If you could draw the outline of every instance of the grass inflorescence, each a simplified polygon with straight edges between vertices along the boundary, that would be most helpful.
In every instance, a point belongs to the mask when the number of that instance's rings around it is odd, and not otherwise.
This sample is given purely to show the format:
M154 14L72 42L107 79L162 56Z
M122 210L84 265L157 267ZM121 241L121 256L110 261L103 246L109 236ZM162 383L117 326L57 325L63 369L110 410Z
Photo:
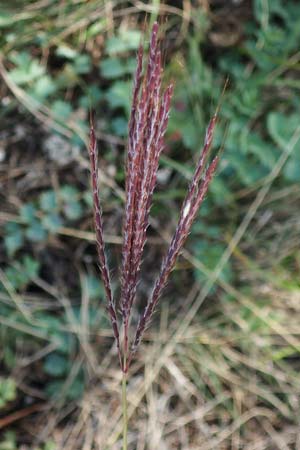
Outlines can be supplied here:
M120 363L123 372L127 374L131 361L139 346L145 330L150 322L159 299L191 228L217 167L219 157L217 156L208 164L217 117L216 113L212 118L207 129L205 140L195 171L180 212L178 223L166 255L163 259L159 273L148 301L139 319L131 345L129 341L129 330L132 308L135 302L143 253L145 244L153 193L156 183L159 160L164 147L164 138L168 123L173 89L173 84L169 84L166 89L162 91L162 73L161 53L158 36L159 27L156 21L152 29L149 51L146 68L143 67L143 49L142 44L138 50L136 74L134 78L131 113L129 121L126 168L126 196L123 234L120 307L123 329L123 343L121 347L117 311L112 291L104 244L100 199L98 189L98 175L96 142L93 121L91 119L90 140L90 153L96 239L101 274L104 284L107 302L107 307L117 345Z

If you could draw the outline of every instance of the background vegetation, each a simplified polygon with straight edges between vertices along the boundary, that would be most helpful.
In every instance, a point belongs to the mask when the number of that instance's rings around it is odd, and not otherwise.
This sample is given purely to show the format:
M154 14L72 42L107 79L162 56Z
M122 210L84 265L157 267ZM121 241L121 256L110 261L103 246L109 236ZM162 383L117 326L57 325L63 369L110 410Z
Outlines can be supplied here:
M156 320L132 369L129 391L130 427L129 440L133 449L278 449L283 450L300 448L299 358L300 180L300 52L300 3L295 0L210 0L160 1L48 0L0 2L0 56L1 94L0 125L1 195L0 228L1 238L0 268L0 450L31 449L120 449L120 375L111 332L104 305L92 229L92 211L86 146L89 107L96 109L104 217L116 290L120 251L124 181L123 166L135 53L146 25L159 18L163 26L166 78L175 80L175 94L165 150L162 159L140 289L141 305L149 292L166 244L174 229L178 208L202 143L206 125L219 100L227 76L230 84L223 99L215 147L224 146L221 166L156 315Z

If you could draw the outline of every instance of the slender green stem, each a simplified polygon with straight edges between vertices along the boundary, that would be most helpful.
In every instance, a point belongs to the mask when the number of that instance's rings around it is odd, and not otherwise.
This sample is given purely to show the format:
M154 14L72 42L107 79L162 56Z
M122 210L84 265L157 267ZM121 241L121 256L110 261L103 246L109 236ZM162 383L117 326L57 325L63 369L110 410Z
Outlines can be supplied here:
M123 425L123 450L127 450L127 440L128 426L127 405L127 373L123 371L122 384L122 405Z

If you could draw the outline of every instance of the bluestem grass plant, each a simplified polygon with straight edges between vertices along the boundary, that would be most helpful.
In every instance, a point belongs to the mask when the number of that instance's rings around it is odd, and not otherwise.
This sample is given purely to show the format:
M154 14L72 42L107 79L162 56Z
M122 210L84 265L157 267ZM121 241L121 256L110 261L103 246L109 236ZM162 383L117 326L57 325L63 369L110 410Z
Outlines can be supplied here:
M145 244L153 193L155 187L160 156L164 146L164 137L168 123L173 87L171 83L163 92L162 85L162 73L161 52L158 38L159 24L154 23L152 30L146 68L143 67L144 54L142 44L138 50L136 71L134 79L131 113L129 123L126 168L126 197L123 233L121 280L121 292L119 304L121 320L119 320L112 290L103 237L103 226L98 184L97 148L93 120L91 120L90 139L90 155L94 210L94 219L98 257L107 300L107 308L117 346L120 365L123 375L122 389L123 397L123 450L127 449L127 416L126 393L126 377L132 360L141 342L144 333L152 318L154 311L181 249L191 229L192 224L207 192L211 180L217 168L219 157L217 156L208 164L217 117L217 113L213 116L208 126L203 147L195 171L180 212L178 223L168 250L161 264L161 268L148 301L138 321L133 341L129 344L129 330L132 308L135 303L143 252ZM121 346L120 329L121 324L123 333L122 345Z

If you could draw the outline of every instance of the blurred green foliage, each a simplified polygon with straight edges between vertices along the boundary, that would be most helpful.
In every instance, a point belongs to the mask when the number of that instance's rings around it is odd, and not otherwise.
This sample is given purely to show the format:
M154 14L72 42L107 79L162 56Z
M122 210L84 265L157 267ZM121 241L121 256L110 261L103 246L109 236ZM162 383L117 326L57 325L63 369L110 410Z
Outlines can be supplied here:
M17 450L17 444L16 437L14 432L8 431L9 432L5 432L3 439L0 442L0 449L3 450Z
M81 192L73 185L62 185L58 191L50 190L45 190L36 197L35 201L26 203L20 207L18 222L7 222L4 228L5 237L4 242L9 262L3 270L5 283L0 281L0 293L13 292L25 293L40 275L41 263L33 254L28 254L28 245L42 244L46 245L50 235L54 236L62 226L73 225L84 216L91 206L90 191ZM75 357L78 351L78 340L75 329L81 326L81 306L76 306L60 315L37 311L29 320L21 314L18 310L14 311L14 304L11 302L5 305L0 305L1 316L9 318L12 328L4 328L1 338L4 348L4 362L8 368L12 368L16 363L14 355L15 342L23 335L22 325L29 327L25 334L28 346L40 342L41 346L45 340L53 344L55 350L44 358L43 369L44 373L50 377L50 381L46 384L45 393L52 397L61 397L62 392L66 399L77 399L82 395L85 383L84 370L80 366L72 375L71 381L66 383L73 366ZM86 275L84 281L86 292L90 300L98 301L103 295L102 286L98 278L93 275ZM108 322L101 309L91 305L88 312L88 327L108 326ZM74 330L73 334L67 331L70 324L70 318ZM7 388L7 395L11 392Z
M75 187L70 185L64 185L57 192L53 190L44 190L38 197L35 202L29 202L20 207L19 214L19 222L8 222L5 226L5 237L4 241L8 256L13 257L17 251L23 247L27 240L33 242L38 242L45 241L49 234L55 234L62 227L81 219L86 212L87 206L90 206L90 202L89 195L83 194Z
M0 442L0 450L18 450L19 447L17 441L16 433L12 431L6 431ZM34 447L33 450L56 450L56 446L54 442L49 440L43 445L38 447Z
M5 407L7 403L13 400L15 400L16 396L16 385L14 380L10 378L0 378L0 410Z
M166 50L166 79L175 79L175 92L167 139L167 156L162 163L172 171L176 183L169 186L177 201L184 196L186 181L181 174L191 173L191 160L197 158L208 122L220 100L225 80L229 76L229 85L221 101L220 119L214 143L215 150L225 147L219 172L213 183L202 211L203 221L194 227L189 243L196 258L204 262L208 269L214 270L226 247L225 234L235 229L241 215L236 192L245 188L253 191L262 184L287 146L299 123L300 102L299 61L295 56L299 50L300 26L300 2L277 0L266 2L254 0L251 19L244 23L244 33L237 45L215 50L209 57L212 45L209 41L210 17L200 8L196 12L201 26L191 26L181 46ZM95 14L95 19L86 20L84 30L72 32L72 25L82 18L94 17L97 6L95 2L65 2L61 12L61 2L51 1L45 8L20 11L16 14L0 9L0 42L2 57L9 81L15 91L22 94L34 112L42 112L62 127L62 131L71 132L71 141L77 144L84 155L84 138L88 130L89 109L94 108L101 123L101 131L122 138L126 137L136 50L142 37L140 27L132 28L120 27L107 36L107 19ZM88 189L64 183L58 190L47 188L36 193L16 211L16 219L8 221L2 229L7 260L3 266L4 277L0 284L0 293L8 296L0 306L0 316L5 319L1 325L1 343L4 350L4 363L7 368L13 367L16 342L20 336L36 349L50 341L56 348L43 359L42 370L47 377L46 392L50 395L58 395L64 390L67 399L77 399L83 392L85 373L80 365L72 372L80 344L79 339L75 332L70 332L70 320L73 327L80 324L82 312L74 292L70 292L77 300L68 313L62 308L57 312L42 310L33 311L30 323L11 299L11 294L26 293L43 274L43 261L39 259L37 248L48 246L49 238L58 235L61 227L71 226L79 228L85 218L91 216L91 201ZM103 293L99 279L86 273L84 280L90 302L88 317L90 327L108 326L105 314L97 305ZM278 186L300 182L300 143L298 142L277 182ZM226 282L234 282L234 269L229 261L219 277ZM164 207L171 199L157 195L154 213L164 215ZM20 99L13 98L12 103L1 109L1 118L8 118ZM202 283L207 278L200 270L194 269L193 277ZM254 328L259 325L244 311L244 319ZM123 179L123 165L117 160L118 181ZM103 156L111 150L110 144L102 141ZM98 45L102 47L98 53L92 53ZM105 39L99 43L96 38L103 35ZM66 384L71 371L72 379Z

